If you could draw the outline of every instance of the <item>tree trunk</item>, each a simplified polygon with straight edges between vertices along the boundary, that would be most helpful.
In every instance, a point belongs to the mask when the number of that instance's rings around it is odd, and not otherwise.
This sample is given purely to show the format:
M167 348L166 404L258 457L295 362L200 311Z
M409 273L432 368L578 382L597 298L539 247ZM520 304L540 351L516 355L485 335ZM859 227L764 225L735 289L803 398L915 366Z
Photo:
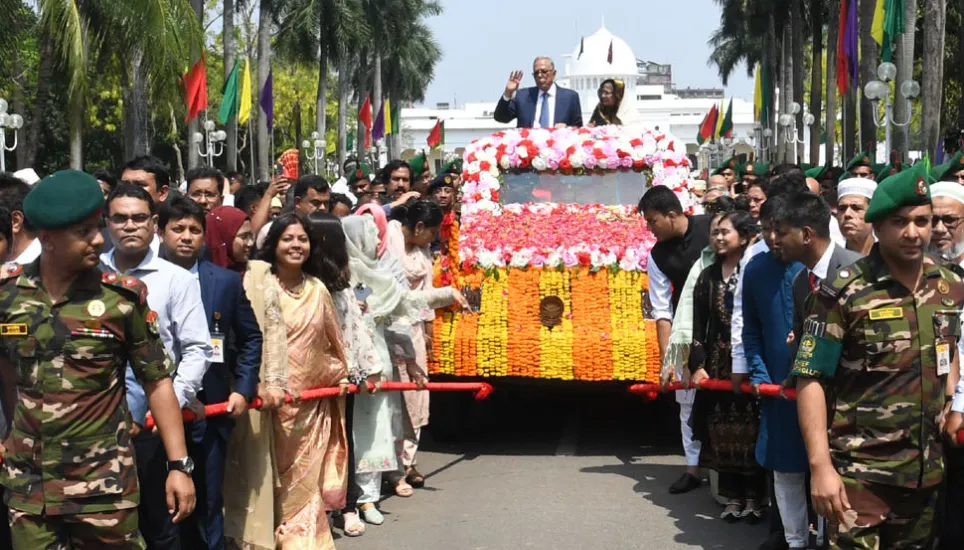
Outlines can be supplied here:
M811 0L810 6L812 31L810 103L809 112L814 116L814 123L810 129L809 152L810 150L809 163L815 165L820 164L820 153L821 123L823 83L823 2L819 0Z
M878 46L871 35L871 30L875 9L875 0L861 0L858 5L858 19L860 56L859 65L860 87L869 82L876 79L877 66L879 59ZM872 160L876 156L877 130L875 123L875 103L865 97L861 88L860 93L861 100L859 113L860 135L859 149L869 151Z
M320 57L319 67L318 86L316 101L316 130L322 139L325 139L326 133L326 113L328 74L329 59L323 48Z
M372 105L376 115L383 103L382 74L382 62L380 50L377 41L373 47L374 66L373 67L373 96ZM385 143L384 139L374 145L377 153L377 158L375 166L381 166L381 153L384 151ZM389 116L386 112L386 116Z
M958 116L959 120L957 128L964 129L964 93L962 93L959 99ZM958 29L958 60L964 60L964 29ZM960 17L964 18L964 0L958 0L958 10ZM905 14L905 22L907 20ZM906 2L910 0L905 0Z
M856 91L854 87L849 86L845 95L844 100L842 134L843 149L842 164L846 165L849 160L858 152L857 141L857 110Z
M297 101L293 107L293 118L294 124L295 142L300 147L302 141L303 131L302 117L301 104ZM299 156L299 163L302 168L300 171L301 174L306 174L311 173L306 157L307 151L302 150Z
M261 0L259 12L258 47L258 89L257 94L259 99L271 69L270 59L271 55L271 22L273 7L271 0ZM265 114L259 107L259 114L257 122L257 139L258 161L257 173L260 180L265 181L270 180L271 164L270 137Z
M360 112L365 99L369 97L370 91L367 85L366 73L368 68L368 52L363 50L359 56L358 78L356 90L357 90L357 112ZM367 128L359 118L357 123L356 144L357 156L360 162L368 162L366 144Z
M896 53L897 72L894 103L895 121L902 123L909 120L911 115L910 104L900 94L900 83L913 79L917 5L917 0L904 0L904 9L905 31L897 40L898 47ZM908 161L909 141L909 125L901 127L897 126L892 128L892 137L893 147L898 153L898 158L903 162ZM964 48L964 41L961 46ZM963 38L964 33L960 33Z
M83 138L84 116L85 111L83 102L78 102L69 106L69 168L76 170L83 170Z
M18 149L23 148L23 157L19 161L21 166L30 167L35 165L37 152L40 146L41 136L54 65L55 57L53 51L53 42L45 32L41 37L40 50L41 54L38 72L38 79L32 115L30 118L25 141Z
M774 159L778 159L779 127L776 114L778 113L776 88L778 83L778 72L780 64L778 56L777 37L774 13L771 11L769 18L768 39L767 56L769 64L766 70L769 76L768 80L770 84L768 89L763 92L769 96L769 102L768 125L772 132L767 154L768 160Z
M187 130L187 138L186 142L188 157L188 161L187 165L188 169L196 167L200 164L200 156L196 145L193 141L193 137L195 133L200 132L201 128L199 117L196 117L188 123ZM190 0L190 4L198 19L201 28L204 28L204 0ZM195 51L192 54L191 64L195 62L199 59L203 52Z
M235 30L234 18L235 10L235 0L224 0L223 23L223 43L224 75L226 83L234 67L236 55L234 34ZM225 165L227 170L236 170L238 151L237 147L238 129L237 113L228 121L226 127L227 139L225 147Z
M839 0L830 0L829 13L829 20L827 24L827 52L826 75L826 108L824 128L826 137L825 146L825 166L835 166L835 149L838 99L836 75L837 49L839 17ZM814 3L819 4L819 0Z
M946 7L945 0L924 0L923 21L923 62L922 73L921 150L932 158L936 158L936 147L939 139L940 129L943 73L943 51L946 17Z
M338 65L338 89L337 142L338 165L337 169L339 174L343 175L342 170L349 153L346 149L347 145L347 130L348 108L350 101L350 82L349 55L346 51L342 55Z
M124 130L125 141L124 146L125 158L129 160L137 156L145 155L149 152L148 105L147 73L142 52L136 51L133 55L129 67L129 79L123 91L124 102L123 109L125 132Z
M796 139L802 143L804 137L804 128L803 119L805 102L804 93L804 66L803 29L804 23L802 13L802 0L791 0L791 67L793 100L800 105L800 110L796 117ZM797 153L791 161L794 165L799 163L803 157L803 144L801 143L791 149Z
M789 106L792 100L792 62L790 58L790 43L789 28L785 26L781 32L781 59L780 82L780 103L779 112L781 115L790 113ZM785 138L786 134L786 128L778 124L778 158L780 162L788 162L790 154L790 147Z

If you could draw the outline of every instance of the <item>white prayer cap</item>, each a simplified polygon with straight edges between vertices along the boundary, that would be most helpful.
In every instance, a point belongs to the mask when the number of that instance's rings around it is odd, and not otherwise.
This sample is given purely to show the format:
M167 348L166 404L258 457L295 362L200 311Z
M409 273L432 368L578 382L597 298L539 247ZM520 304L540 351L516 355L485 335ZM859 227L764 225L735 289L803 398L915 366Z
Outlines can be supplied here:
M866 197L868 200L872 198L877 185L875 181L865 178L848 178L841 181L837 187L837 198L839 199L849 195L856 195Z
M932 198L941 197L947 197L958 201L964 204L964 186L955 182L938 182L930 185L930 189Z
M34 185L36 182L40 181L40 179L36 172L31 168L26 168L17 171L13 174L15 177L25 182L30 186Z
M697 179L691 181L691 187L694 189L706 189L707 185L706 181L704 180Z

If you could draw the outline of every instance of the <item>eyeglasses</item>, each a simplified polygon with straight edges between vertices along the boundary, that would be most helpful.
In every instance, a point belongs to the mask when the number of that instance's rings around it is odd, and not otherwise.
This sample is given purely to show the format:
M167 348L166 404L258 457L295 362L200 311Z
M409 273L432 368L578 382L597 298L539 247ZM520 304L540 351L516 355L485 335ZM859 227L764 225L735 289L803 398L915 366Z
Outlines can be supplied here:
M940 216L932 216L932 227L936 227L939 223L943 223L944 226L949 229L953 229L960 224L964 217L954 216L950 215Z
M151 218L151 214L136 214L128 216L121 214L113 214L107 218L110 223L119 226L125 226L131 220L135 226L140 226L146 224Z
M538 70L534 70L533 72L533 76L541 76L550 74L554 71L552 70L544 69L540 69Z
M191 192L188 196L192 199L197 200L202 199L215 200L221 197L220 193L212 192L197 191L195 192Z

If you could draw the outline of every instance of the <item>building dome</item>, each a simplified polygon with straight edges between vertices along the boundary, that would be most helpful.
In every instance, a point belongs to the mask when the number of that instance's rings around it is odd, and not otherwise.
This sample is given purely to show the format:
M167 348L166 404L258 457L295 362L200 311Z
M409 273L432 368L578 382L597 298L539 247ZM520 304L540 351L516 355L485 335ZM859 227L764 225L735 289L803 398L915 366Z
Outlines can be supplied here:
M572 77L584 76L625 77L634 76L638 74L635 55L629 45L621 38L610 33L603 24L595 33L583 38L581 43L577 43L567 65L567 76ZM610 45L612 44L613 55L611 64L607 61ZM580 48L584 50L580 56Z

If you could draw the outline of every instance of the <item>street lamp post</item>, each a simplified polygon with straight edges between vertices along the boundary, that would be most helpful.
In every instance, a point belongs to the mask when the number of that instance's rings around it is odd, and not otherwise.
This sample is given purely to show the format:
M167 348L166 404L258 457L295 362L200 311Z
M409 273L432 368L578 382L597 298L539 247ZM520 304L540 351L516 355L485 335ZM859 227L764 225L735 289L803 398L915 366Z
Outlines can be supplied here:
M897 72L896 66L888 61L879 65L877 69L878 80L873 80L867 83L864 88L864 96L874 102L874 122L876 127L885 128L886 142L886 148L889 152L892 148L892 125L903 128L909 125L911 121L911 114L910 102L919 96L921 90L919 82L912 80L907 80L900 84L899 89L901 95L907 103L908 119L903 122L898 122L894 117L893 105L891 101L889 82L895 79ZM883 120L880 120L878 114L880 101L884 101L884 113Z
M322 160L322 167L327 170L325 149L326 145L326 141L320 137L319 133L316 131L311 133L311 140L304 140L301 145L305 151L305 158L313 164L315 175L321 175L319 171L319 160Z
M215 123L211 120L206 120L203 125L204 133L199 132L195 132L193 136L193 140L198 149L199 156L204 159L209 166L213 166L215 158L222 155L224 151L224 143L228 134L223 130L215 130ZM202 151L202 144L205 146Z
M18 144L18 138L17 131L23 126L23 118L18 114L7 114L8 104L6 100L0 98L0 172L6 171L5 156L6 152L15 150ZM6 139L6 128L13 129L13 144L8 146Z
M796 132L796 115L800 113L801 109L800 103L792 102L790 106L791 113L785 113L779 116L779 122L780 126L784 127L786 143L793 145L793 161L797 163L798 157L797 146L806 143L806 141L797 137ZM814 116L809 113L805 113L803 118L805 124L809 131L815 122Z

